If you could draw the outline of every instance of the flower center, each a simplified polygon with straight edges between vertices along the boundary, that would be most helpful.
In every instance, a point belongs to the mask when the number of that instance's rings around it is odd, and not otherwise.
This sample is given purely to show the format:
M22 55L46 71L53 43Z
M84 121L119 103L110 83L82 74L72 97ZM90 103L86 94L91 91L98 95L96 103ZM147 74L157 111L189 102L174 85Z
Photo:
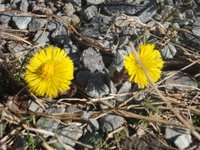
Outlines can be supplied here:
M54 71L54 63L50 62L48 62L42 66L41 71L41 77L48 80L51 79L52 75L53 77Z

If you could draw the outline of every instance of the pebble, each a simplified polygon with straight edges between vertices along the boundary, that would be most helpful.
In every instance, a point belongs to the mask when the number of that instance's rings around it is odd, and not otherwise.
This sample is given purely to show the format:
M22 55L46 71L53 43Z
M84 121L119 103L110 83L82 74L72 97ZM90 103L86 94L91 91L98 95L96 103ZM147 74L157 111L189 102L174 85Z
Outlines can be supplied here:
M105 133L108 132L112 131L120 127L124 124L125 120L123 117L115 115L107 115L99 119L99 122L101 130Z
M97 14L97 7L93 5L91 6L90 6L83 11L83 15L86 20L90 20L91 19Z
M63 13L67 15L68 16L72 16L74 14L75 10L72 4L70 3L66 3L63 8Z
M20 10L25 12L28 11L28 7L29 5L27 1L28 0L21 0L20 9Z
M97 98L100 97L102 97L109 94L109 89L108 87L104 82L96 80L94 77L93 79L89 79L88 82L88 83L85 89L86 92L89 96Z
M40 30L44 27L47 22L47 20L46 19L38 18L33 17L31 21L28 26L29 31L33 31L34 32Z
M63 47L64 45L68 45L71 40L70 39L68 35L69 34L67 30L66 32L66 29L62 26L57 26L56 31L55 29L51 35L50 34L51 40L51 42L58 45L59 46Z
M33 112L43 112L43 110L38 104L33 101L31 101L28 107L28 111L29 110Z
M200 27L196 27L192 28L193 35L194 34L200 37Z
M89 96L94 97L101 97L109 94L109 89L105 82L106 82L106 78L104 74L98 72L94 73L91 73L87 71L81 71L79 72L78 72L76 77L77 81L85 90L85 91Z
M90 5L97 5L102 3L106 1L104 0L86 0L86 2Z
M102 72L105 66L104 65L102 57L100 53L98 52L93 48L89 48L85 50L84 50L81 56L81 59L84 65L84 67L88 69L93 73L96 71Z
M143 13L139 15L140 20L145 23L149 21L151 18L152 20L152 17L156 14L157 8L158 7L154 4L150 6L144 11L143 12Z
M49 41L49 35L50 33L46 31L40 30L38 31L37 31L33 39L34 42L41 46L45 46Z
M132 89L132 83L128 81L124 83L123 84L117 93L118 94L120 95L121 94L127 93L131 91ZM129 96L127 95L125 96L119 96L115 99L119 102L122 102L128 99Z
M60 140L64 143L71 146L75 146L77 140L82 136L83 132L81 128L73 124L72 124L68 126L62 126L58 127L58 129L56 131L59 136Z
M176 48L171 44L168 44L164 46L162 50L161 48L161 53L164 59L167 59L174 58L174 57L177 52Z
M124 66L124 58L127 54L131 52L131 48L128 46L126 46L122 49L118 50L114 57L113 61L112 62L108 68L109 72L109 75L112 76L114 75L112 74L116 71L120 72Z
M27 29L27 27L30 22L32 18L29 16L21 14L17 14L13 16L12 19L12 20L14 24L16 28L17 26L17 28L22 30L23 29Z
M24 150L28 149L29 144L28 144L27 140L23 137L24 136L18 135L14 141L12 145L12 149L20 150Z
M8 24L10 22L11 18L11 14L7 13L3 13L1 14L0 15L0 22L6 24Z
M187 92L193 90L195 90L198 86L198 85L195 79L191 76L185 73L180 72L180 73L177 74L169 78L165 81L165 85L166 85L165 87L169 90L177 90ZM172 73L171 71L170 75Z
M53 131L53 132L58 129L58 126L60 122L60 120L54 119L52 118L42 117L40 118L39 118L36 124L36 127L39 129L43 129L49 131ZM60 108L56 107L51 107L47 109L48 113L63 113L65 112L65 108L63 107ZM42 136L47 137L50 135L45 134Z
M182 150L183 149L187 148L190 144L191 142L192 144L192 138L190 133L189 130L181 128L176 128L166 127L165 132L165 137L166 139L171 141L174 142L174 143L178 148Z

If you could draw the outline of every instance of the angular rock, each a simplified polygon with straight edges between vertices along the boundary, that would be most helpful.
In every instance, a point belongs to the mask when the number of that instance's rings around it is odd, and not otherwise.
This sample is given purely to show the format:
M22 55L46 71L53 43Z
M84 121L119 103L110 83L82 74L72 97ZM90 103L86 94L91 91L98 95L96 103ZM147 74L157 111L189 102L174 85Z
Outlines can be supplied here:
M12 146L12 149L20 150L18 149L22 150L26 150L27 149L29 144L28 143L25 139L25 138L19 135L16 137L16 141L15 139L14 142Z
M124 83L123 84L117 93L118 94L122 94L130 92L132 89L132 83L128 81ZM119 96L115 99L120 102L127 100L129 96L127 95L125 96Z
M91 5L97 5L102 3L106 1L104 0L86 0L87 3Z
M29 5L27 1L28 0L21 0L20 9L21 10L25 12L29 11L28 10L28 7Z
M52 131L57 130L58 126L60 122L60 120L56 120L51 118L43 117L42 117L37 121L36 126L37 128L42 129L49 131ZM49 114L50 113L63 113L65 112L65 108L63 107L60 108L56 107L51 107L47 110ZM48 137L50 135L46 135L45 133L44 137Z
M78 72L76 77L77 81L85 90L85 91L89 96L94 97L101 97L105 95L109 94L109 89L107 85L106 84L106 79L105 75L104 75L101 73L93 73L93 74L87 71L81 71L79 72Z
M29 31L33 31L34 32L39 30L43 30L42 29L47 22L47 20L46 19L38 18L33 17L31 21L28 26L29 30Z
M87 87L85 89L86 93L90 96L93 97L97 97L95 98L100 97L110 94L109 93L109 89L107 85L101 81L97 81L97 80L93 78L94 79L89 79L88 82Z
M112 62L108 68L109 72L109 75L112 76L113 76L113 74L115 71L120 72L124 66L124 58L127 54L131 52L131 48L127 46L126 46L122 49L118 50L114 57L113 61Z
M192 138L190 134L190 131L186 129L180 128L175 128L167 127L165 130L165 138L173 142L174 142L174 143L179 149L183 149L187 148L190 144L191 142L192 144Z
M16 27L19 29L27 29L27 27L30 22L32 18L29 16L21 14L17 14L13 16L12 19L13 23L15 26Z
M37 32L34 37L33 41L37 43L38 45L42 46L46 45L49 41L49 32L40 30L38 31Z
M82 8L82 0L71 0L69 1L73 4L73 8L74 7L76 11L80 11Z
M193 90L197 88L198 86L198 85L195 79L191 76L185 73L180 72L180 73L177 74L169 78L165 81L166 88L169 90L174 90L185 91L185 92Z
M190 147L188 146L192 143L192 139L191 135L183 134L179 136L178 136L174 142L174 143L178 148L182 150L188 148L186 147Z
M200 27L194 27L193 29L192 27L192 32L196 35L200 37Z
M61 141L66 144L72 146L73 146L77 143L74 141L76 141L82 136L83 132L81 128L73 124L66 127L64 126L58 127L60 128L56 131L59 136Z
M166 44L162 50L161 48L161 53L164 59L167 59L174 58L174 57L177 52L176 48L171 44L167 44L167 46Z
M155 15L157 10L157 6L156 5L152 5L150 6L145 10L142 12L143 13L139 15L140 20L145 23L149 21L151 18L152 20L153 15Z
M9 21L10 23L12 13L4 13L0 14L0 22L5 24L9 24Z
M86 20L89 20L93 18L93 15L94 17L97 13L97 7L93 5L91 6L90 6L86 9L83 11L83 15Z
M98 38L102 35L100 34L105 34L108 30L110 27L112 23L114 18L112 17L99 14L97 15L96 15L91 19L89 24L85 24L85 25L80 27L80 33L83 37L92 38Z
M91 118L87 121L89 121L87 128L89 132L90 130L91 134L94 130L95 131L99 130L99 124L97 120L93 118Z
M28 107L28 111L29 110L33 112L43 112L43 110L38 104L33 101L31 101Z
M100 127L103 132L109 132L114 130L118 128L124 124L125 120L123 117L115 115L108 115L106 116L105 116L99 119L99 121Z
M101 54L94 49L93 48L89 48L85 50L84 50L82 54L81 59L84 65L84 67L88 69L93 73L96 71L102 72L105 66L104 65Z
M72 4L70 3L66 3L63 8L64 14L66 14L68 16L72 16L75 11L75 10Z
M66 29L62 26L57 26L56 30L52 32L54 33L51 34L51 41L55 44L59 45L60 46L68 45L71 40L70 39L68 34L68 30L67 32Z

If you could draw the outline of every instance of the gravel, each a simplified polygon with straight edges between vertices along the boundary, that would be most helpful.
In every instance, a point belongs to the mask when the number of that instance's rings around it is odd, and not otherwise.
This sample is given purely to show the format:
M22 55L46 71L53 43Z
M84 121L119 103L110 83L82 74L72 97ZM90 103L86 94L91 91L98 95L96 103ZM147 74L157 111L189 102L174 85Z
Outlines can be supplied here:
M128 112L151 117L159 114L153 114L150 109L143 106L144 101L149 100L153 107L160 108L160 98L152 94L151 87L140 89L135 84L130 82L127 73L124 69L124 56L132 52L129 41L133 41L136 51L140 43L155 43L157 48L161 53L165 63L163 70L161 80L166 79L158 85L158 88L164 96L176 98L181 95L181 100L188 104L194 109L199 110L198 104L199 71L199 63L189 66L186 70L182 68L195 62L199 59L200 35L200 11L199 1L195 0L194 2L187 1L159 0L161 1L149 0L128 0L124 1L108 0L60 0L47 2L46 0L20 0L10 1L0 0L0 33L0 63L2 64L0 68L0 95L3 106L11 118L18 118L26 124L33 128L46 130L57 134L65 145L65 149L84 149L79 142L80 141L91 146L95 149L109 149L110 143L114 150L116 145L112 145L109 141L114 141L111 137L107 140L109 133L114 131L113 136L122 149L126 147L130 149L148 149L156 143L160 143L146 133L140 137L135 136L135 132L142 122L129 117L122 117L118 111L121 109ZM71 85L72 98L65 93L56 99L49 100L42 97L36 97L29 93L27 91L25 87L23 72L26 64L32 55L39 49L48 45L54 45L65 50L69 57L73 59L74 63L74 79ZM148 126L148 131L155 135L161 136L169 141L168 145L180 149L187 149L196 144L193 136L187 129L167 127L165 131L165 137ZM14 134L12 139L16 140L4 142L10 144L8 149L27 149L27 141L26 130L22 135ZM38 115L33 115L34 119L29 122L26 115L20 115L15 112L10 113L6 105L10 101L15 101L16 98L16 106L20 110L28 110ZM173 103L173 107L178 107L180 114L182 114L196 126L199 122L194 118L199 116L191 111L187 111L187 107ZM53 136L43 135L45 141L54 149L63 149L63 145L58 142L51 144L56 139ZM44 113L57 115L74 114L80 115L80 118L69 119L67 118L58 119L40 115ZM123 142L123 135L117 129L123 126L129 138ZM14 121L6 118L10 125L4 129L17 129L17 123L12 127ZM169 110L162 109L163 116L171 115ZM23 99L26 99L27 106L20 107ZM167 79L168 73L177 73L171 77ZM15 87L20 81L20 88L13 90ZM34 101L35 97L41 103L40 105ZM34 143L37 148L41 149L38 143ZM156 124L157 130L162 124ZM130 93L126 96L120 96L125 93ZM157 149L162 148L164 146L158 145ZM171 120L175 123L175 116ZM42 104L47 111L41 108ZM152 121L152 127L156 125ZM0 125L4 124L5 118ZM105 147L101 145L106 142ZM9 132L4 135L10 135ZM144 119L144 124L147 124Z

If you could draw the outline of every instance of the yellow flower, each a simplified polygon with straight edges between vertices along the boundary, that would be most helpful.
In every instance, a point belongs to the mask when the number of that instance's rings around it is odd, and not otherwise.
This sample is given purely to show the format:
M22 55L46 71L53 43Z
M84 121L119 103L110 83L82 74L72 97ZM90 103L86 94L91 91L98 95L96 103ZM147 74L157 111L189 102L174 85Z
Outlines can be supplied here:
M154 50L155 46L154 44L142 44L138 52L138 55L142 63L146 69L152 80L154 82L158 81L158 80L161 76L161 70L163 67L164 62L159 51L155 49ZM135 57L133 53L128 54L130 55L125 56L124 61L125 68L127 72L130 77L129 80L134 82L138 84L141 88L143 88L149 84L148 78L146 77L145 73Z
M73 78L73 73L74 69L73 62L67 55L64 50L62 50L59 48L51 46L49 46L43 49L42 49L31 58L29 63L26 67L25 74L25 80L29 87L30 91L39 96L45 96L53 98L58 96L58 93L66 91L70 88L71 81Z

